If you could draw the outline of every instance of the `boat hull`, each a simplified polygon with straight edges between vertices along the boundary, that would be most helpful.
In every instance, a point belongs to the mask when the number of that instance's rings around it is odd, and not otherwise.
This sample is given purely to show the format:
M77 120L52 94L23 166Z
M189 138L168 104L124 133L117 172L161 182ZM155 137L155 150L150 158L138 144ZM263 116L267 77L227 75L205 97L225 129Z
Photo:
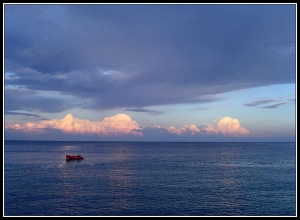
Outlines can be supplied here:
M80 155L66 155L66 160L83 160L84 158Z

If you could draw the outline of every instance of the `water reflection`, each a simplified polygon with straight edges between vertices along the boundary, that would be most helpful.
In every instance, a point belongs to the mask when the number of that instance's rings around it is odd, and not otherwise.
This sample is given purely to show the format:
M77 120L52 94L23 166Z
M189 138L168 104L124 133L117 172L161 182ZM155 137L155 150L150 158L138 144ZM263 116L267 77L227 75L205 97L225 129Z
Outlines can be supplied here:
M220 149L217 155L218 167L216 170L216 174L215 176L217 181L215 185L216 189L218 192L219 205L222 206L221 210L223 210L225 216L231 213L238 213L242 208L240 202L241 196L241 181L240 176L241 177L239 168L235 166L230 166L237 163L238 163L238 158L240 158L240 153L238 149L233 149L230 153L226 151L228 149Z
M80 163L84 160L75 160L65 159L66 163Z
M62 195L64 207L61 207L61 211L72 215L77 212L82 213L87 213L92 210L100 215L107 215L106 210L114 210L122 212L130 207L130 198L132 198L133 189L132 177L133 179L134 172L130 163L132 155L131 151L122 147L113 147L104 152L88 153L82 153L85 159L83 160L68 160L64 159L64 166L61 167L60 172L61 185L59 194ZM80 204L86 204L89 203L89 208L80 206Z
M107 174L109 179L108 187L113 198L110 204L114 210L122 210L126 209L130 207L130 202L129 198L131 198L133 193L132 187L133 187L132 179L134 174L134 171L130 163L130 159L132 156L132 152L128 150L124 149L120 147L113 149L113 151L110 155L111 162L110 163L110 167Z
M61 150L65 151L65 150L69 151L70 150L79 149L79 147L78 146L70 145L63 145L62 147L61 145Z

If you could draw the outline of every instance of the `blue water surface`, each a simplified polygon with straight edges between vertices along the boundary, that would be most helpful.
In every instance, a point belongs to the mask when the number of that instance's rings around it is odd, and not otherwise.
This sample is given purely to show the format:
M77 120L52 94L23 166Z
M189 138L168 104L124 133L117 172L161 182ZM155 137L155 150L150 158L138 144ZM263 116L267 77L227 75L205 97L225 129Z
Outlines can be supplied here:
M11 216L296 216L296 143L220 143L136 142L67 142L45 141L5 141L4 158L4 216ZM86 159L77 161L67 161L64 157L68 154L81 155Z

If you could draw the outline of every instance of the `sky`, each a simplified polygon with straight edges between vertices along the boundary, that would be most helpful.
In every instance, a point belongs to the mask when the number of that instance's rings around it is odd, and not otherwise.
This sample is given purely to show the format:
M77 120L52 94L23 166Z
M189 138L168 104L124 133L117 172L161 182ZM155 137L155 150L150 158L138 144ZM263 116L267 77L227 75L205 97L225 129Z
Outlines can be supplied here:
M3 4L4 19L3 98L4 140L39 140L134 141L295 141L296 135L296 29L296 4Z

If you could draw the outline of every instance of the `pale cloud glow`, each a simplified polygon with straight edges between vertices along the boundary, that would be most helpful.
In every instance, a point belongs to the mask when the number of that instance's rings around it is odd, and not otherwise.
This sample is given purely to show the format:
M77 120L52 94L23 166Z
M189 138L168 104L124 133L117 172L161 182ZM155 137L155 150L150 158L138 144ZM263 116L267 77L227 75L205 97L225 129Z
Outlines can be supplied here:
M203 129L198 128L196 125L192 124L188 126L186 125L178 129L173 126L171 126L168 128L164 128L160 126L152 126L153 129L163 129L167 131L172 134L181 135L189 135L202 134L206 133L207 134L221 134L225 136L238 137L245 137L249 135L250 133L248 130L241 126L238 120L227 116L217 120L213 121L213 123L206 124Z
M29 133L45 133L47 129L53 129L62 131L67 134L81 134L83 135L96 134L104 136L133 135L138 136L143 136L143 130L136 121L126 114L119 114L109 117L105 117L102 121L94 122L87 120L76 118L71 114L67 114L64 118L60 119L43 120L38 123L29 122L24 125L16 124L6 124L4 129L9 129L21 131ZM202 129L193 124L183 126L179 129L173 126L168 127L156 126L152 125L151 129L158 132L163 131L177 136L190 135L221 134L225 136L238 137L244 137L249 135L249 131L240 125L239 120L227 116L217 120L216 120L211 123L204 125Z
M247 136L249 135L249 131L241 126L238 120L227 116L213 122L214 123L207 124L205 128L203 129L209 134L216 134L221 133L225 136L231 136L236 137L243 136Z
M171 126L167 129L169 133L174 134L180 135L185 134L195 135L196 133L200 133L200 129L193 124L192 124L189 126L186 125L184 126L179 129L177 129L173 126Z
M173 126L171 126L167 129L166 129L169 133L174 134L180 135L181 131L177 129Z
M4 127L7 129L22 130L26 132L38 131L42 131L44 129L48 128L60 130L65 133L74 134L92 134L109 135L132 134L136 136L140 136L144 134L138 130L141 130L137 122L133 120L127 115L123 114L119 114L111 117L106 117L103 121L97 122L92 122L88 120L83 120L75 117L71 114L67 114L63 119L44 120L38 123L27 123L23 126L19 124L8 124Z

